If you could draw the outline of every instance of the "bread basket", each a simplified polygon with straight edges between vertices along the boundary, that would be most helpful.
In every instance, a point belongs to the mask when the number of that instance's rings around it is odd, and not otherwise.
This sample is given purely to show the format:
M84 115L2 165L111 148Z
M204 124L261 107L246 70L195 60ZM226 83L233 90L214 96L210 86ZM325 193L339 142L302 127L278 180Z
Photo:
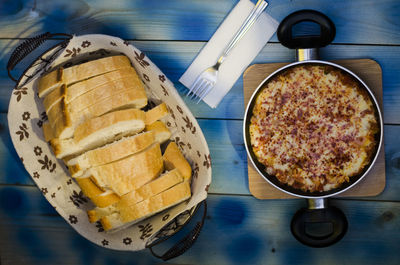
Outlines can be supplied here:
M209 149L200 127L188 108L182 100L171 82L144 53L126 41L116 37L96 34L76 36L64 34L56 34L46 33L29 39L16 48L10 59L7 67L10 78L16 82L9 104L8 121L11 138L14 146L26 169L44 196L62 217L81 235L97 245L116 250L137 251L151 246L175 233L191 218L198 207L206 199L208 188L211 182L211 165ZM85 211L93 207L89 199L85 198L79 187L68 174L63 162L56 159L44 138L41 127L47 118L41 102L37 95L37 79L46 72L59 66L66 67L89 60L115 54L126 54L145 85L149 97L149 101L155 103L162 101L167 104L170 114L166 123L172 133L171 140L176 142L192 167L193 178L191 187L192 196L188 201L184 202L121 231L110 233L104 231L99 223L90 224ZM66 39L62 42L46 51L40 56L28 67L18 80L12 77L10 72L23 58L49 38L60 35ZM161 257L165 260L183 253L193 243L200 231L203 221L196 225L196 227L189 237L191 242L182 242L166 255Z

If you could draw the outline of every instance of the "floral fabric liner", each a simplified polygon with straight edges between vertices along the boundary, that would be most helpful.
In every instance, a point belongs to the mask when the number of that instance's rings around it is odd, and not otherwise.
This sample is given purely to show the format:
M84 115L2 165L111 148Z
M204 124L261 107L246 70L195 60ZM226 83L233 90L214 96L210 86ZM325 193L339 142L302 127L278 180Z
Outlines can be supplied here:
M180 97L172 83L150 60L145 54L129 43L119 38L105 35L94 34L90 35L74 36L69 40L51 49L38 58L26 72L13 91L9 104L8 119L10 134L15 148L22 162L32 178L45 197L57 211L76 231L89 240L101 246L113 249L134 251L144 249L146 245L161 237L168 235L179 229L192 214L194 207L207 197L208 188L211 182L211 161L208 146L201 130L196 120ZM145 85L150 101L157 104L162 101L167 104L170 114L166 120L167 125L172 133L171 140L176 142L191 165L193 171L192 188L192 196L189 200L122 230L110 233L104 231L99 222L93 224L89 223L86 211L94 207L90 200L84 196L80 188L70 176L62 161L57 159L44 139L42 125L47 119L42 103L37 94L37 79L46 72L60 66L66 67L86 61L116 54L126 54Z

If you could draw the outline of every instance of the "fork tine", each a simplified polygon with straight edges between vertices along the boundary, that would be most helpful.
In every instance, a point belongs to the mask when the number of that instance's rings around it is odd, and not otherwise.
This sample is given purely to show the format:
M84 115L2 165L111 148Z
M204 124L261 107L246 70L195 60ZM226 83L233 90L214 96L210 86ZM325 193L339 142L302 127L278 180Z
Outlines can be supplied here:
M199 99L196 104L197 104L210 92L214 85L212 82L209 82L208 86L203 90L201 94L199 94Z
M198 97L198 95L202 90L203 92L204 87L207 86L207 82L208 84L207 80L203 79L202 78L202 82L198 86L193 92L192 97L191 95L190 99L194 99L194 98Z
M185 95L188 96L197 88L198 88L198 86L202 80L201 75L199 75L193 83L190 88L188 93Z
M204 86L205 81L202 77L200 78L199 79L195 87L194 86L191 92L191 94L189 94L189 98L191 99L196 96L196 94L202 86Z
M201 96L204 92L205 91L206 91L211 84L211 82L207 80L206 79L205 84L206 85L202 86L201 90L197 91L197 94L196 92L197 97L196 98L202 97Z

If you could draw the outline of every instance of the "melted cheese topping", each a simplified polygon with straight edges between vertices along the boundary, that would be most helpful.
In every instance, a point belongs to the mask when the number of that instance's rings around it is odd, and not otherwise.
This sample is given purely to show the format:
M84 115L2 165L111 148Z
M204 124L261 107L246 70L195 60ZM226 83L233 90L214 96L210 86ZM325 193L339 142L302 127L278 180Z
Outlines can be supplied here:
M317 192L327 191L339 187L343 182L348 182L349 178L360 173L366 165L370 162L375 145L375 135L378 131L378 125L373 105L369 97L348 74L329 66L307 65L289 69L272 79L257 96L249 129L252 148L259 162L265 165L266 172L277 177L279 181L304 191Z

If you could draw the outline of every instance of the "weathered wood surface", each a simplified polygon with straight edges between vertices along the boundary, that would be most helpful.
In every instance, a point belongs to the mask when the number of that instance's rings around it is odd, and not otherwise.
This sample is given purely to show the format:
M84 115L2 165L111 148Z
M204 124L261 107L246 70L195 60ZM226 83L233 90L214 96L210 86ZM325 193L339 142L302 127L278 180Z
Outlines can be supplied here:
M162 1L158 0L116 1L90 0L71 0L67 1L59 0L3 0L0 6L0 38L22 38L48 31L53 32L62 32L79 34L100 33L112 35L127 39L154 40L194 40L207 41L215 31L226 15L238 1L234 0L194 0L190 1L174 0ZM324 13L332 19L337 28L336 43L398 44L400 40L398 12L398 0L383 0L378 2L371 0L339 0L334 2L327 0L318 1L290 0L270 0L266 11L279 21L292 12L302 9L315 9ZM276 35L270 41L277 41Z
M174 264L340 264L378 264L397 265L400 259L399 230L400 202L346 201L332 199L331 204L342 209L349 221L349 229L347 235L336 245L323 249L313 249L302 245L293 238L290 231L290 221L294 213L301 207L305 206L305 200L258 200L250 196L210 195L208 201L208 211L206 223L196 244L182 256L170 261ZM151 264L160 263L146 250L132 253L114 251L102 248L81 237L59 216L34 187L0 187L0 232L2 236L0 243L2 264ZM157 249L160 253L173 243L169 242ZM188 229L172 240L176 242Z
M213 163L213 181L210 188L209 211L204 230L191 250L169 263L183 264L400 264L400 192L400 41L400 5L398 0L375 1L371 0L339 1L293 0L270 0L267 12L279 21L293 11L311 8L327 14L335 23L337 32L334 44L320 50L320 58L324 60L369 58L378 62L382 66L386 176L386 187L383 193L376 197L332 199L331 203L345 212L350 224L348 233L342 241L332 247L321 249L308 248L297 242L290 233L290 220L294 213L305 204L305 200L258 200L249 195L247 161L242 136L242 120L244 112L242 77L216 109L211 109L202 103L197 105L185 99L189 107L197 118L209 145ZM5 70L11 52L24 39L47 31L79 34L98 33L108 34L127 39L145 53L174 83L182 96L187 90L177 81L237 1L233 0L178 0L114 1L92 0L2 0L0 4L0 80L0 209L0 264L150 264L161 263L147 251L133 253L114 251L96 246L80 236L61 218L40 193L23 167L11 143L6 118L9 99L13 85ZM290 62L294 60L294 52L280 45L275 35L252 63ZM29 58L18 65L13 75L18 76L30 60L58 41L52 39ZM188 226L179 235L188 231Z
M249 188L247 170L247 156L243 141L242 132L242 121L229 120L200 119L198 121L204 133L210 149L213 166L212 184L209 191L216 194L246 195L250 195ZM400 193L397 192L400 188L400 152L399 148L400 142L400 126L386 125L384 129L386 168L386 186L382 194L373 198L373 200L392 201L400 201ZM29 175L24 168L12 145L8 130L5 114L0 114L0 125L2 129L0 132L0 165L3 170L0 173L0 185L34 185L34 183ZM371 200L371 196L363 199Z
M383 76L383 93L384 117L385 123L395 124L400 122L400 79L400 46L381 46L347 45L331 45L320 50L320 57L324 60L369 58L378 62L382 68ZM175 85L182 96L186 94L186 89L178 80L203 46L204 42L149 41L133 41L132 43L146 54L166 75ZM196 117L201 118L236 119L242 119L244 114L243 93L243 83L241 77L216 109L212 109L203 103L198 104L185 100ZM294 51L286 48L279 44L267 44L252 63L290 62L295 60ZM6 71L1 71L0 76L0 112L6 112L14 83L9 79ZM19 42L12 40L0 40L0 68L5 69L11 52ZM18 65L16 70L11 73L17 78L29 62L29 58ZM52 41L48 44L46 44L34 55L38 56L44 49L56 44L56 41Z

